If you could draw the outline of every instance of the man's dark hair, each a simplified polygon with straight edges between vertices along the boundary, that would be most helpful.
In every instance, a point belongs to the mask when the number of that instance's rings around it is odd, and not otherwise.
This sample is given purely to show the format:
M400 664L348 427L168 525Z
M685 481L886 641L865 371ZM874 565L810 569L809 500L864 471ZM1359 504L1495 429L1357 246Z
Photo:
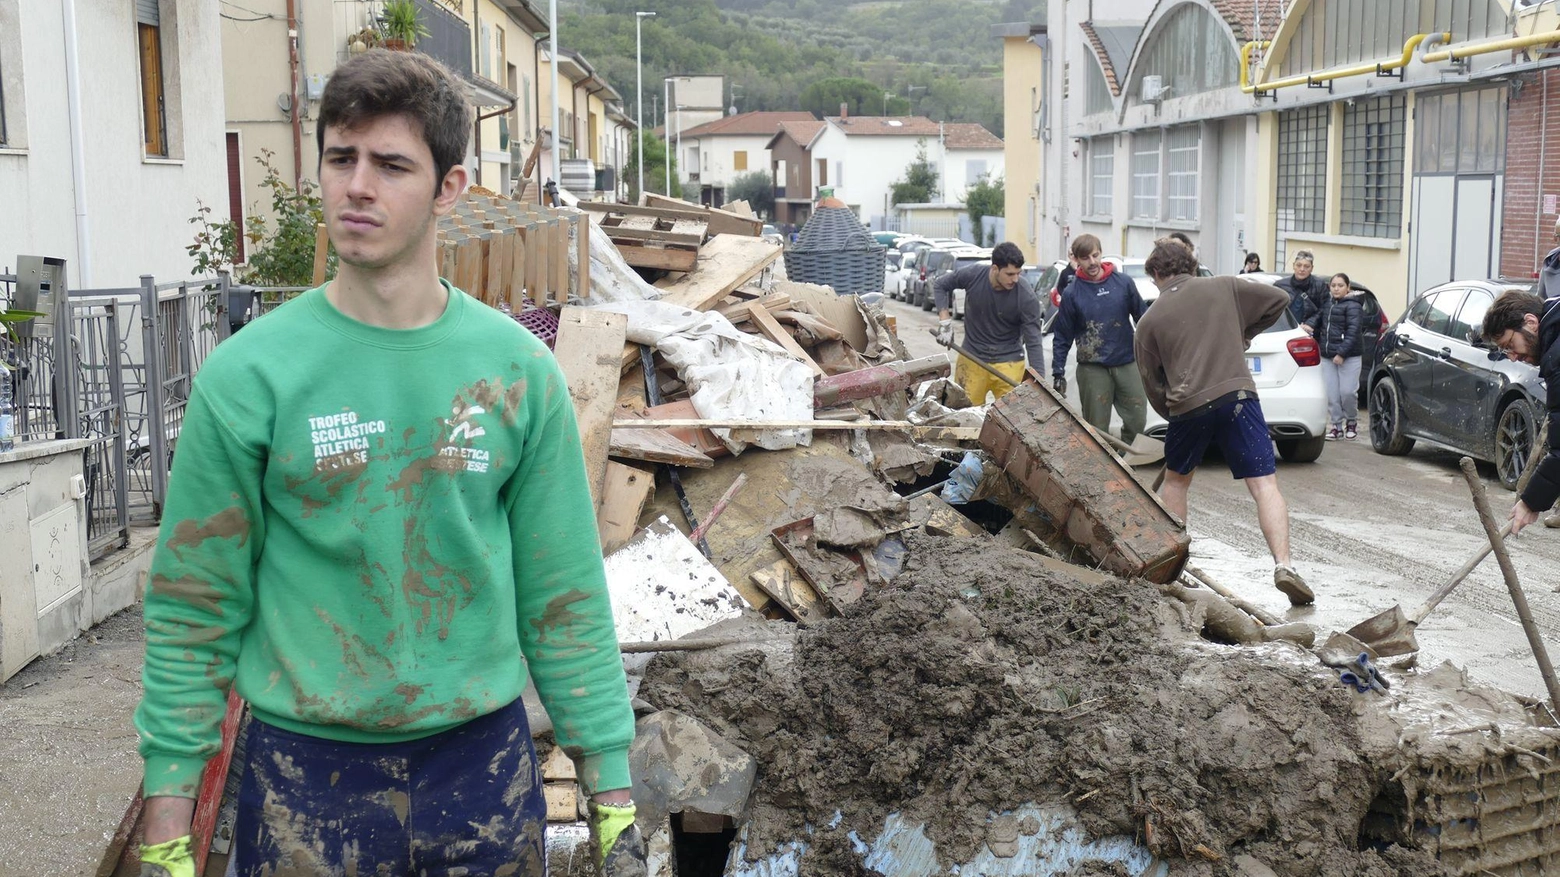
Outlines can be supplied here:
M1198 263L1190 248L1178 240L1170 238L1162 238L1155 242L1154 250L1145 261L1144 270L1153 278L1164 278L1180 275L1193 275L1197 272Z
M1167 236L1172 240L1177 241L1185 245L1188 250L1194 250L1195 248L1193 243L1189 237L1183 233L1178 232L1172 232Z
M1070 251L1073 257L1079 259L1085 259L1091 254L1101 250L1101 244L1099 238L1092 234L1086 233L1076 237L1072 243Z
M1516 291L1510 291L1499 296L1485 313L1481 329L1481 334L1485 340L1494 343L1507 331L1519 331L1524 328L1525 318L1529 314L1541 318L1543 314L1543 300L1538 295Z
M1013 242L1002 242L993 249L991 259L993 265L999 269L1009 267L1023 267L1024 259L1022 252Z
M329 127L351 128L382 116L403 115L421 133L431 152L434 165L436 190L450 169L464 160L472 125L471 109L459 80L445 65L422 53L372 49L339 65L330 77L322 95L316 129L317 146L323 158L325 130Z

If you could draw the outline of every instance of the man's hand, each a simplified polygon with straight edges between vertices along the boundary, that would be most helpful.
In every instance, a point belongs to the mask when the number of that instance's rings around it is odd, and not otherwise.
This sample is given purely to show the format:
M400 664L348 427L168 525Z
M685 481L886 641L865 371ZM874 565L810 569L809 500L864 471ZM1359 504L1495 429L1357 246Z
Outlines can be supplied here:
M1053 376L1052 386L1054 390L1058 395L1065 396L1067 388L1067 382L1065 376Z
M195 864L191 849L191 835L186 835L155 845L141 845L140 850L141 871L139 877L195 877Z
M604 877L646 877L648 870L646 845L635 823L636 807L631 803L604 803L593 799L589 805L589 828L592 841L592 853Z
M1332 359L1333 363L1339 366L1343 365L1344 361L1344 357L1341 355L1335 355Z
M954 331L952 319L944 319L940 321L936 336L939 343L945 345L951 345L954 341Z
M1510 514L1511 530L1511 536L1516 537L1523 528L1534 523L1538 520L1538 513L1529 508L1524 501L1519 499L1513 507Z
M1300 328L1309 336L1314 336L1314 330L1309 324L1301 323Z

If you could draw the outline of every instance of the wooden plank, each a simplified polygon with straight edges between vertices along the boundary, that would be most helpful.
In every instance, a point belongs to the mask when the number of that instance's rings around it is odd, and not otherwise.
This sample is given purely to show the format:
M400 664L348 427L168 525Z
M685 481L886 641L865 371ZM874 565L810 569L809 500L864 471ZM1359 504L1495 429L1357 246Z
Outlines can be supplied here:
M751 573L750 578L764 593L781 606L800 624L806 625L825 620L830 614L820 595L800 574L794 565L787 559L782 558L769 566Z
M570 281L568 260L569 244L569 230L567 222L561 216L554 223L552 238L550 263L553 269L552 280L553 304L564 305L568 304L568 293Z
M766 337L778 344L794 357L808 365L817 377L826 377L827 373L807 353L794 338L777 322L772 314L765 308L749 308L750 319Z
M737 304L721 306L716 310L734 324L749 320L749 312L752 307L759 307L772 312L788 308L791 303L789 296L783 293L773 293L751 301L745 301Z
M642 366L635 366L624 373L620 379L617 396L618 417L637 415L647 408L645 375Z
M702 239L709 234L707 222L688 219L678 219L671 223L670 233L674 235L698 235Z
M643 228L631 228L626 226L603 227L612 241L634 241L653 242L693 248L697 248L703 242L702 225L699 233L678 232ZM653 219L643 218L646 223L654 223Z
M328 260L329 239L326 225L320 222L316 227L316 238L313 262L312 285L318 287L325 282Z
M694 468L712 468L714 460L664 431L652 429L639 429L613 428L611 432L609 454L617 457Z
M548 757L542 765L542 774L544 781L573 781L577 779L576 767L573 761L564 752L562 746L554 746Z
M631 266L670 271L687 272L694 268L698 255L697 250L689 249L665 248L634 245L614 241L626 263Z
M587 300L591 297L590 265L590 232L591 228L588 218L584 213L576 211L572 218L575 237L576 256L575 293L579 298Z
M667 430L670 434L708 456L716 458L730 455L730 450L708 429L689 428ZM640 416L647 418L659 418L668 419L685 418L694 419L698 417L690 399L682 399L657 406L645 408ZM623 423L626 419L620 416L616 423Z
M631 236L638 233L653 233L657 230L658 220L654 217L630 215L622 218L614 225L606 226L609 234L627 233Z
M697 310L706 310L737 288L756 276L767 266L780 256L782 248L759 238L723 234L714 237L700 249L695 269L678 280L657 282L657 286L665 291L660 301L677 306Z
M491 238L486 241L485 274L481 300L490 306L497 307L503 294L503 267L507 260L507 242L509 235L500 233L495 230Z
M546 803L546 820L551 823L571 823L579 821L577 784L573 782L544 783L544 796Z
M737 419L696 419L646 418L642 419L621 419L613 422L613 428L647 428L672 430L689 429L713 429L717 428L757 430L791 429L838 430L878 430L901 431L920 438L948 441L972 441L980 437L981 427L930 426L913 424L906 421L841 421L825 420L803 421L748 421Z
M689 220L708 223L710 214L707 209L682 202L677 202L684 204L683 208L616 204L604 202L580 202L579 208L586 211L610 215L633 216L648 216L673 220Z
M592 500L598 502L602 495L614 407L620 371L610 357L601 354L621 348L626 335L628 321L626 315L586 308L566 307L561 311L555 347L555 355L565 375L575 408Z
M709 217L709 233L713 235L718 234L731 234L743 236L756 237L760 235L763 223L757 218L744 216L715 208L702 208L698 205L652 193L646 193L647 206L685 210L689 208L706 211Z
M652 472L609 459L605 473L603 495L597 509L598 533L604 555L612 553L632 539L639 530L638 522L655 489L655 478Z
M521 228L516 227L511 236L510 258L511 264L507 272L507 282L508 298L514 311L518 313L529 300L527 284L526 265L527 259L525 238Z

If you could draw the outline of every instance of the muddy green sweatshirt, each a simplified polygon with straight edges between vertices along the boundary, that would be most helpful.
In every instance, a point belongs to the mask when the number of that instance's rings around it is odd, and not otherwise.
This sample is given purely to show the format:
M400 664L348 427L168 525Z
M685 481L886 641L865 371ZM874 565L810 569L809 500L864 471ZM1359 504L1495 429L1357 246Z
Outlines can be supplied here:
M588 791L629 787L626 753L634 731L572 403L559 367L547 348L510 318L452 289L444 315L427 327L401 331L368 326L342 315L317 288L246 328L213 350L195 381L180 436L144 607L147 633L143 700L135 716L146 771L145 795L196 796L201 768L217 750L227 688L234 684L259 719L284 729L342 742L395 742L429 736L505 706L520 696L528 667L564 750L575 756Z

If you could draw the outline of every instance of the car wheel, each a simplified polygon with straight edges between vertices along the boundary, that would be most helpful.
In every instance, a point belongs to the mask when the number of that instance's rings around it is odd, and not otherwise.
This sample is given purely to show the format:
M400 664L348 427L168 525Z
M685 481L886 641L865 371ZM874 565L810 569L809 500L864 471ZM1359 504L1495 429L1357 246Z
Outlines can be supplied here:
M931 311L934 303L932 296L928 295L924 296L920 304L922 311Z
M1404 436L1399 393L1391 378L1383 378L1373 387L1369 401L1370 436L1373 448L1377 453L1385 455L1402 455L1408 453L1414 445L1414 440Z
M1501 484L1509 490L1515 490L1536 439L1536 425L1533 407L1524 399L1519 398L1511 401L1502 411L1497 423L1494 446L1495 465Z
M1279 454L1285 462L1296 463L1306 463L1315 462L1321 455L1326 443L1325 437L1318 436L1302 439L1280 439L1275 442Z

